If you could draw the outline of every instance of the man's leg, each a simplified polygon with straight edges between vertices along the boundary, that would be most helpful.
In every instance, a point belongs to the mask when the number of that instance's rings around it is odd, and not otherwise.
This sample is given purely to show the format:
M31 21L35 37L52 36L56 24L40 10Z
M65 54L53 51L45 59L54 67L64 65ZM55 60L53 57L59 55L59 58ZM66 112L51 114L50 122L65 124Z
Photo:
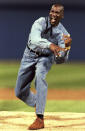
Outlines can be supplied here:
M45 59L44 57L40 59L39 60L36 66L35 82L36 90L36 112L37 118L33 124L29 127L30 130L34 130L44 128L44 118L43 118L45 107L46 100L47 94L47 84L45 80L46 75L51 67L52 64L49 58L46 57Z
M52 65L52 64L49 58L47 57L45 58L41 58L37 64L36 67L35 82L37 92L36 95L36 114L42 114L43 116L44 113L46 101L47 93L47 86L48 86L45 80L46 76Z
M15 91L16 96L23 101L28 105L34 107L36 102L36 97L33 92L30 91L30 85L35 75L35 65L34 61L33 63L31 59L31 62L29 58L29 63L25 57L24 57L21 62L21 64L17 79Z

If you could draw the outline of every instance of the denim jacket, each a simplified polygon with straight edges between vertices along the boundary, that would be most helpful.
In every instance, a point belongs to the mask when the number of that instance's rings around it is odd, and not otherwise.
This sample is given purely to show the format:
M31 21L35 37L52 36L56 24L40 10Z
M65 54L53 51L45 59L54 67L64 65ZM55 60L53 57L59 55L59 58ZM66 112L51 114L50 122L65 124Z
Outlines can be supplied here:
M57 26L50 28L51 26L50 22L49 17L41 17L33 23L29 36L28 41L28 45L31 49L36 51L37 50L41 52L42 53L46 53L50 54L52 53L49 48L51 43L53 43L60 46L60 47L65 48L65 44L63 39L62 41L63 34L66 35L68 35L69 34L63 25L60 22ZM67 58L68 60L69 51L66 53L62 51L60 53L62 58L63 56L66 62Z

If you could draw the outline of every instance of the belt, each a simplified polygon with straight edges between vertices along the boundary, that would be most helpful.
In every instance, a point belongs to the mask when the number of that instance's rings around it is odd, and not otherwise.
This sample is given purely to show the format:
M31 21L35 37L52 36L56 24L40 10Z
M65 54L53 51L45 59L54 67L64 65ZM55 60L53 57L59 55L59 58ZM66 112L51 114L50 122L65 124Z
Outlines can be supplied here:
M39 52L35 51L30 48L29 47L27 43L27 47L30 51L31 52L35 53L38 57L43 56L45 56L46 57L50 55L43 54Z
M38 54L35 52L35 51L30 48L29 47L27 43L27 47L30 51L31 52Z
M39 52L37 52L33 50L30 48L29 47L27 43L27 47L30 51L31 52L35 53L36 55L40 57L41 56L45 56Z

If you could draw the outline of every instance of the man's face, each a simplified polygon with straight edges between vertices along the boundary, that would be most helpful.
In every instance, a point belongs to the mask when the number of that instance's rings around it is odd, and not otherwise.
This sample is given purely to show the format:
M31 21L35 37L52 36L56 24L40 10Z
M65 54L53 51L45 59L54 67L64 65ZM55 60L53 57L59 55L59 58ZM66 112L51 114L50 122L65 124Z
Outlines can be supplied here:
M52 26L56 26L63 17L63 11L61 7L60 6L54 7L56 6L52 6L52 7L49 14L50 20L50 22Z

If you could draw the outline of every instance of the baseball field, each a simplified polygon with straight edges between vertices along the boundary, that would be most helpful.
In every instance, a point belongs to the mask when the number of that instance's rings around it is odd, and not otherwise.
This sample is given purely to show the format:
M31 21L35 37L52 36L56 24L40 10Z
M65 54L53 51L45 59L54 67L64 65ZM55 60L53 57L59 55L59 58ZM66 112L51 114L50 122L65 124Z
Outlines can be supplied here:
M47 79L48 85L48 93L46 106L45 113L45 128L41 130L46 131L85 131L85 72L85 63L83 62L78 62L74 63L70 62L69 63L60 65L53 65L52 69L49 72L46 79ZM18 130L22 131L26 131L29 125L34 121L35 117L34 109L30 107L29 107L15 97L14 90L16 84L16 80L19 67L20 63L18 60L17 62L11 61L5 61L0 62L0 131L11 131L13 130L18 131ZM34 81L31 86L32 86L32 89L35 93L34 85Z

